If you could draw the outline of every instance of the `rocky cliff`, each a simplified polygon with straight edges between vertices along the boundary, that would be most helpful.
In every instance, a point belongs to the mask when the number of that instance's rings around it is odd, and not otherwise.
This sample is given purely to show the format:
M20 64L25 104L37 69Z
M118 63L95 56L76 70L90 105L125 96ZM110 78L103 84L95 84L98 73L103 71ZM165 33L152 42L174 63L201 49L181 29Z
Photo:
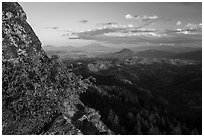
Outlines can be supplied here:
M18 3L3 3L2 6L2 33L3 37L2 41L2 45L3 59L8 59L17 58L23 56L28 56L33 58L45 55L44 51L42 50L41 43L37 36L35 34L31 27L26 21L27 18L25 13L22 8Z
M91 85L90 81L81 77L76 76L71 71L67 71L66 66L56 58L48 58L41 46L41 42L35 34L31 27L26 21L26 15L21 6L18 3L4 2L2 4L2 72L3 76L2 81L2 130L3 134L10 134L14 135L19 134L91 134L113 134L103 123L100 119L100 114L92 108L87 107L80 101L79 96L80 93L85 92L89 85Z

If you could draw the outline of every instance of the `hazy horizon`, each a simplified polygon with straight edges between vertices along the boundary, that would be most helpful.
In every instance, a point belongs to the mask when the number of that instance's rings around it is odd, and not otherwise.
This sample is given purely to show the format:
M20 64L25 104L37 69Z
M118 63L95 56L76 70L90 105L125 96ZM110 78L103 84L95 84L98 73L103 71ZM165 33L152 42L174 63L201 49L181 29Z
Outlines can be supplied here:
M58 46L67 46L80 47L94 43L96 43L110 47L126 47L149 46L156 46L158 45L163 46L167 45L172 46L201 47L202 45L202 2L189 3L179 2L180 3L152 2L136 2L132 3L128 2L127 3L121 2L102 3L98 2L96 3L88 2L90 3L58 2L20 2L27 15L28 21L41 41L43 46L49 45Z

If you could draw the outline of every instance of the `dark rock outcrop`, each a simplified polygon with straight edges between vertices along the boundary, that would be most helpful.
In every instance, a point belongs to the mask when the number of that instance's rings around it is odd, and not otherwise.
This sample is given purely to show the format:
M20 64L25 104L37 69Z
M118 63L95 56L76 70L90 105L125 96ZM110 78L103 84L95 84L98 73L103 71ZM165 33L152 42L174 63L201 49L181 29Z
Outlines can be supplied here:
M97 115L98 117L90 119L89 117L85 119L81 118L85 115L90 115L89 111L84 111L88 108L79 100L79 94L85 91L91 83L90 83L88 79L84 80L80 77L75 76L74 72L68 72L66 68L60 60L57 57L49 58L41 47L41 42L35 34L31 27L26 21L26 15L22 8L18 3L8 2L2 2L2 72L3 76L2 81L2 133L7 135L9 134L13 135L22 134L59 134L61 135L66 134L70 135L71 134L110 134L111 132L108 128L102 129L106 126L100 121L100 116L94 109L91 114ZM83 110L77 107L77 105L82 106ZM79 116L80 113L84 115Z
M37 36L35 34L31 27L26 21L27 18L25 13L22 8L18 3L8 2L3 2L2 5L2 49L3 59L10 59L17 58L23 56L28 56L34 58L38 58L43 55L44 57L46 53L42 50L41 43Z

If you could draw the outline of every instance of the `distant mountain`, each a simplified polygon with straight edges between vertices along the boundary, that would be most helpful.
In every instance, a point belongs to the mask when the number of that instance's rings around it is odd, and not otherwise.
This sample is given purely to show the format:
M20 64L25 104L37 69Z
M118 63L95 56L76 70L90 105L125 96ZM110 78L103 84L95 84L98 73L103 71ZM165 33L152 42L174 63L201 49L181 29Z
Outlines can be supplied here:
M168 58L175 59L190 60L202 60L202 52L203 51L199 50L188 52L184 52L176 53L171 51L171 52L159 50L147 50L143 51L137 52L134 54L136 56L150 58Z
M137 52L141 51L150 50L157 50L170 52L179 53L191 52L197 50L201 50L201 48L199 47L183 47L179 46L181 47L177 46L141 46L139 47L132 47L128 49L130 49Z
M114 52L101 55L98 57L110 58L114 58L131 57L135 56L139 57L152 58L158 58L156 59L163 58L175 59L188 60L194 60L201 61L202 59L202 51L200 50L196 50L188 52L177 52L158 50L153 49L149 50L140 51L136 52L130 49L126 49L128 48L124 49L123 49L117 52Z
M202 51L201 50L197 50L195 51L184 53L179 53L172 56L170 57L173 58L177 59L192 60L197 60L202 61Z
M153 58L167 58L167 57L175 55L175 53L171 52L164 51L158 50L146 50L144 51L136 52L136 54L135 55L140 57Z
M133 51L129 49L125 48L125 49L120 50L122 51L116 52L118 54L133 54Z
M168 46L146 46L130 48L125 48L121 50L118 49L120 48L106 47L99 43L93 43L82 47L64 46L59 47L51 45L44 46L42 47L46 52L49 56L56 55L58 55L62 57L64 56L71 55L81 55L81 54L89 56L96 56L112 58L116 58L127 57L136 56L150 58L173 58L177 59L194 60L202 60L202 53L201 48L182 47Z
M121 50L120 51L108 53L106 54L100 55L100 57L111 58L116 58L129 57L133 56L135 53L135 52L129 49L126 48Z

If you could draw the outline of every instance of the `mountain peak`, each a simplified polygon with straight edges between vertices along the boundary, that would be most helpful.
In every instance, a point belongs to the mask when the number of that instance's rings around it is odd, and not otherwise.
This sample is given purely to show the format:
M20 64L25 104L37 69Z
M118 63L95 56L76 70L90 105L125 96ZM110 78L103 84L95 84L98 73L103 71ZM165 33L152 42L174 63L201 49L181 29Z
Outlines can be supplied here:
M124 54L130 54L131 53L132 55L133 51L132 50L125 48L126 49L122 49L121 51L115 53Z

